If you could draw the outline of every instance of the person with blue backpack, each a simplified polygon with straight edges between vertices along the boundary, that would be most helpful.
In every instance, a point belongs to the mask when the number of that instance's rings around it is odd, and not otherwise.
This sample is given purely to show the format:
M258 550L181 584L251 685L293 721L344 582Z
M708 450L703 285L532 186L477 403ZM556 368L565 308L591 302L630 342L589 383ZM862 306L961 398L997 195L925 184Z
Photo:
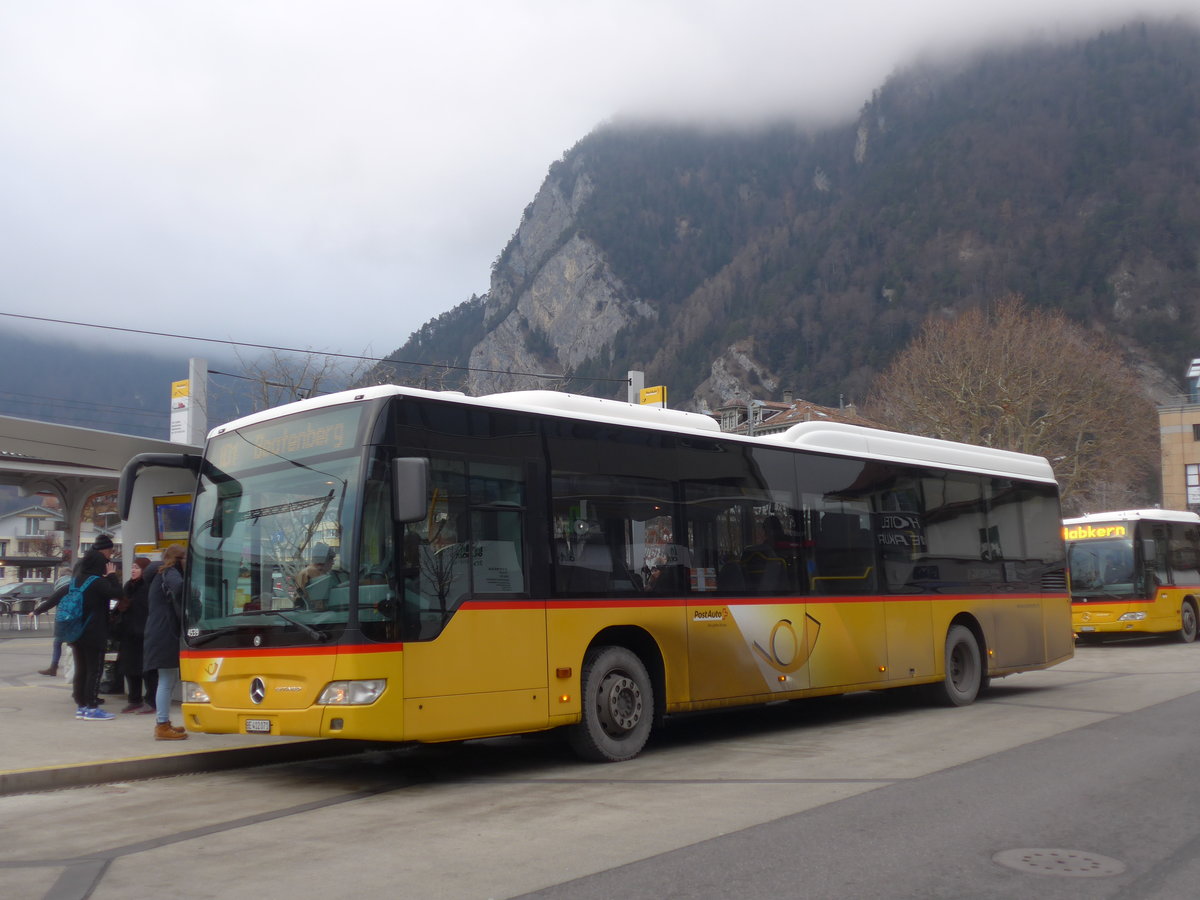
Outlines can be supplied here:
M58 606L55 625L55 634L71 647L74 663L73 695L77 707L75 718L87 720L111 720L114 715L100 708L99 691L108 637L108 621L111 602L124 596L115 564L111 561L115 548L110 536L101 535L81 559L68 583L59 588L46 604Z

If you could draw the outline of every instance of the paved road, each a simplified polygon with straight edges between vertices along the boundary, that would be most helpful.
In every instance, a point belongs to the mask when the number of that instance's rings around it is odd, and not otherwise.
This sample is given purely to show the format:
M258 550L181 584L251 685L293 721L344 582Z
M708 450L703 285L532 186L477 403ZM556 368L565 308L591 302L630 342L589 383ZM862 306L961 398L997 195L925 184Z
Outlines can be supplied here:
M617 765L581 765L552 738L501 740L0 798L0 896L62 898L343 896L612 898L845 898L1196 897L1200 811L1195 810L1200 718L1200 646L1153 641L1082 649L1069 664L996 682L987 699L965 709L926 709L889 693L862 695L678 720L637 760ZM995 861L1007 851L1018 869Z

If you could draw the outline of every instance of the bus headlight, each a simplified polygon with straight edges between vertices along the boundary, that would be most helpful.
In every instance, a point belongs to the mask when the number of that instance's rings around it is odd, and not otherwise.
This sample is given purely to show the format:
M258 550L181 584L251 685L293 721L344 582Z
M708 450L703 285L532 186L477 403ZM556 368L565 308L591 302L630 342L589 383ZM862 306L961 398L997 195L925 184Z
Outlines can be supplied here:
M322 691L317 700L317 704L340 705L367 705L375 702L383 692L386 685L386 679L371 680L339 681L330 683Z
M1124 614L1119 617L1118 621L1141 621L1146 619L1147 613L1143 611L1137 612L1129 612Z
M182 702L187 703L211 703L210 698L204 689L197 683L184 680L181 684L181 692Z

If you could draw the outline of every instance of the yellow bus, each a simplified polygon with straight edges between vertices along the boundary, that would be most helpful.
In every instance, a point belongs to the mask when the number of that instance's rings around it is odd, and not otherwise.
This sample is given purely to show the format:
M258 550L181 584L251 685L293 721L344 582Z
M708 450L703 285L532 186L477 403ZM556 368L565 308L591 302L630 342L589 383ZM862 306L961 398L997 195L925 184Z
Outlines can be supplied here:
M1073 629L1080 640L1101 639L1106 635L1133 633L1175 633L1185 644L1196 640L1200 591L1200 515L1190 512L1154 509L1097 513L1064 520L1063 536L1067 546Z
M812 422L760 439L723 434L709 416L545 390L478 396L380 385L299 402L240 419L210 432L204 454L136 456L121 475L122 512L140 503L139 474L162 490L164 470L177 469L194 497L181 668L185 725L194 731L434 742L564 729L583 758L614 762L638 755L655 725L673 713L914 685L945 705L969 705L991 677L1051 666L1073 655L1058 493L1052 470L1043 458L849 426Z

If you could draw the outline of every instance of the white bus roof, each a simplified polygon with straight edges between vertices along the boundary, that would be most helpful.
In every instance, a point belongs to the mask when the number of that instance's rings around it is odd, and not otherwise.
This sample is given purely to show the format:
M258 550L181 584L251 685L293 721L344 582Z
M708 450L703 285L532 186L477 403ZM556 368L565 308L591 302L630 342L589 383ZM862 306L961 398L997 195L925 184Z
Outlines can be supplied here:
M340 392L291 403L252 414L213 429L208 436L213 437L227 431L271 420L278 417L320 409L334 405L395 395L412 396L529 413L554 414L591 421L603 421L675 431L697 431L709 434L720 433L720 426L712 417L702 414L546 390L533 390L491 394L480 397L471 397L456 391L434 391L391 385L379 385L360 389Z
M1054 483L1053 469L1044 457L833 422L806 422L795 425L782 434L758 437L722 433L714 417L702 414L547 390L516 391L473 397L454 391L439 392L393 385L379 385L303 400L255 413L213 429L209 435L210 439L227 431L289 415L345 403L398 395L463 403L467 405L593 421L598 421L676 432L687 432L758 445L788 446L839 455L915 464L931 464L939 467Z
M1118 511L1094 513L1072 518L1064 519L1064 525L1070 525L1118 521L1145 520L1157 521L1180 522L1196 524L1200 522L1200 514L1183 511L1167 509L1136 509Z
M812 421L797 424L781 434L769 436L765 440L821 451L917 464L929 463L948 468L976 471L1048 482L1055 482L1052 468L1045 457L841 423Z

